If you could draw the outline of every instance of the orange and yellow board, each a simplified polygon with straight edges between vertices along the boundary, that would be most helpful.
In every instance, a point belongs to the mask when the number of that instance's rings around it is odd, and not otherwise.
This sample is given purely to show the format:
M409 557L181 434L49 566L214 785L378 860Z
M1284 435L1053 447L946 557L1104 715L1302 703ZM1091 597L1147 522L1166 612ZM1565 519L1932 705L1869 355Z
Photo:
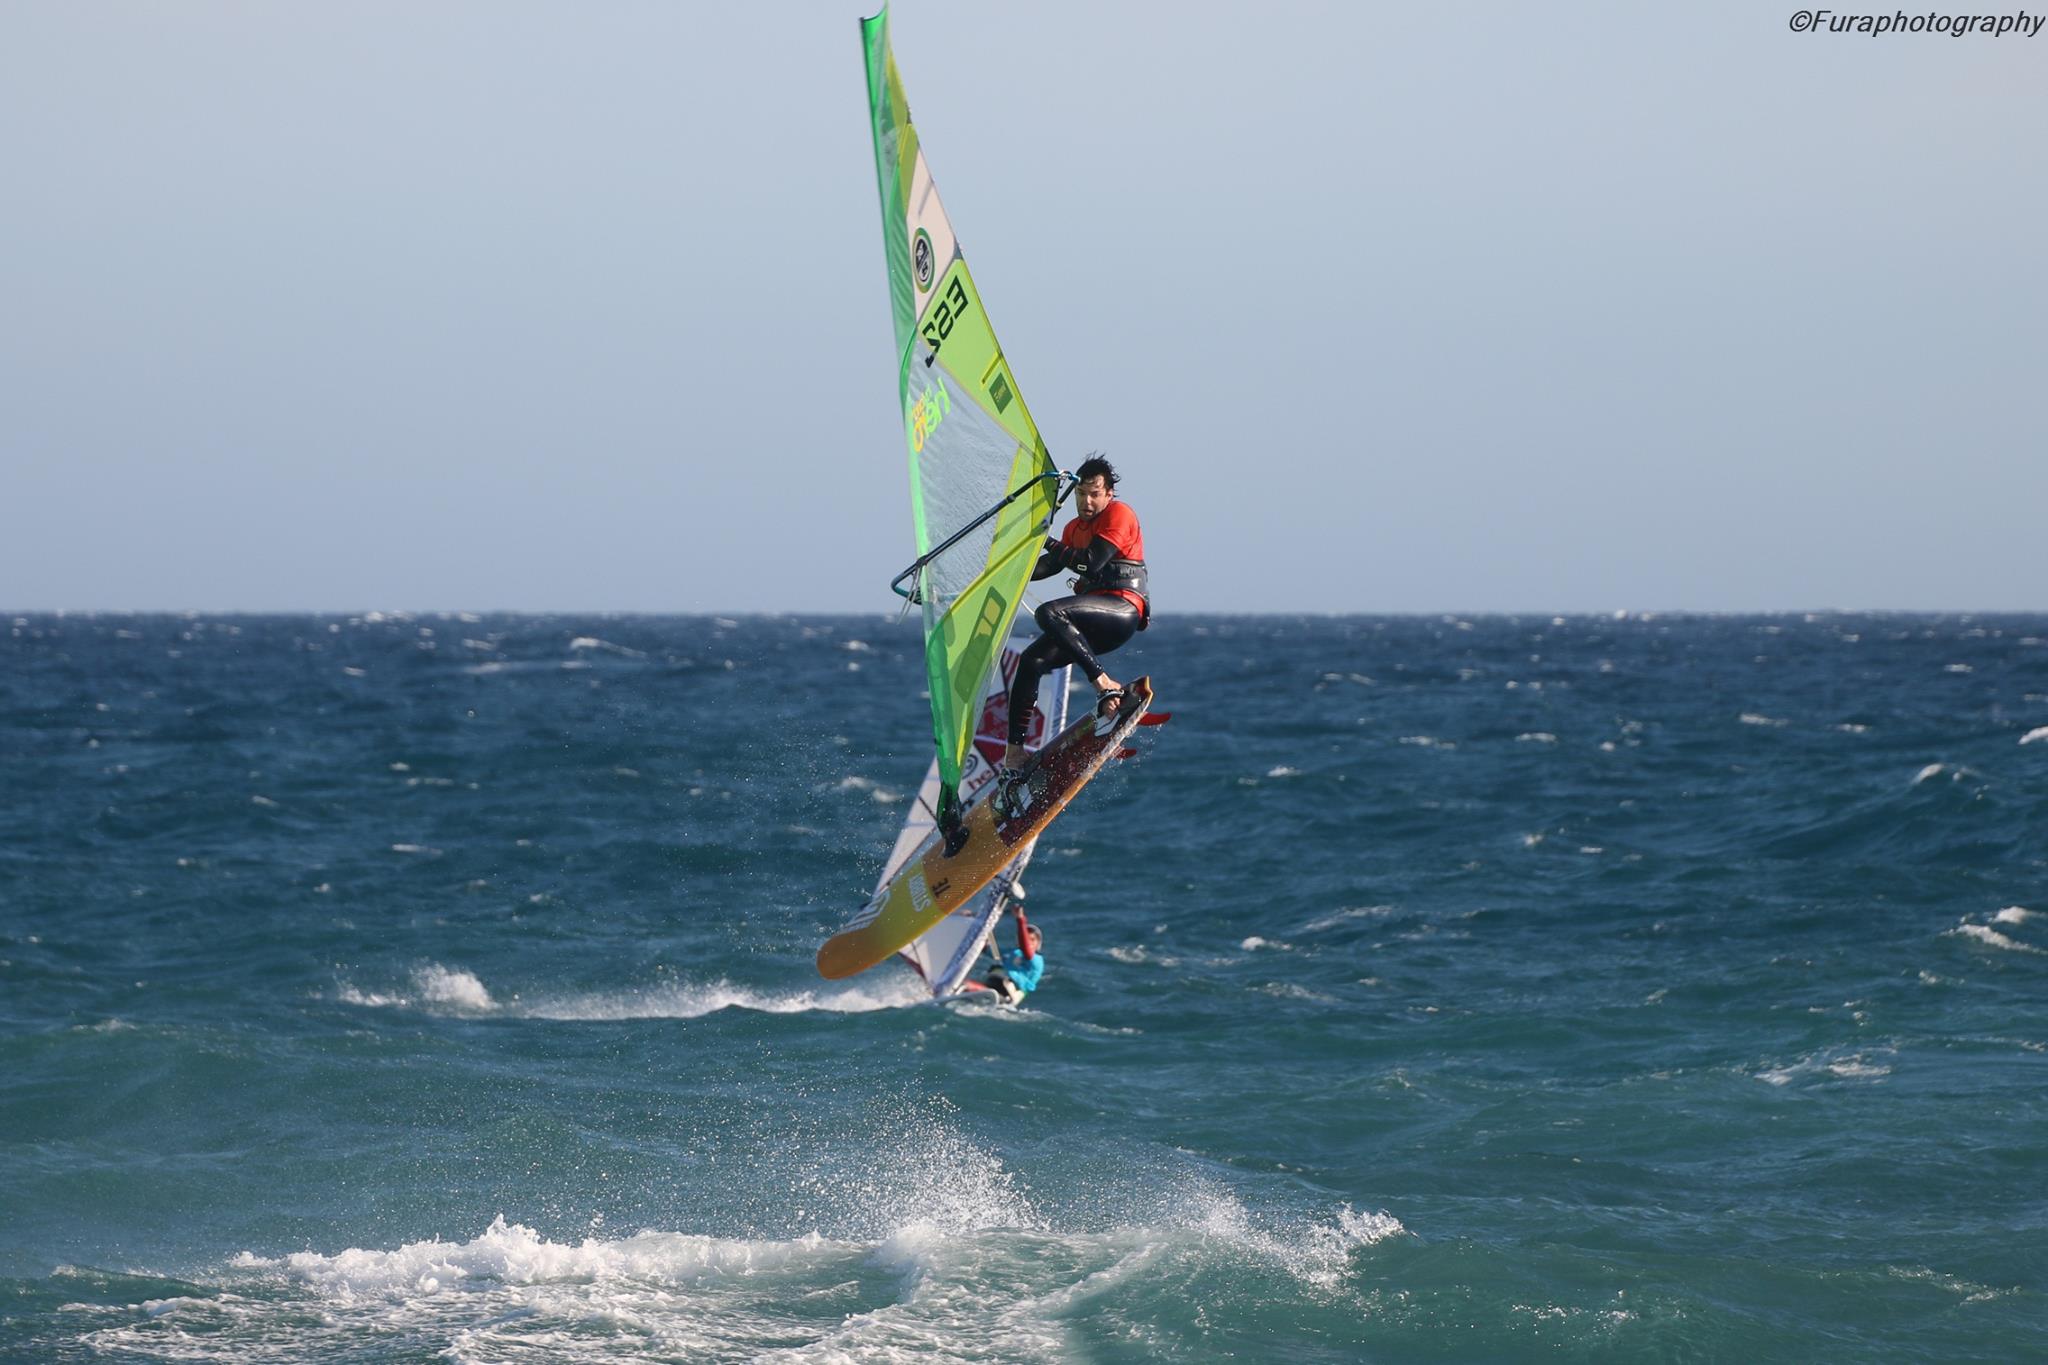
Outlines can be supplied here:
M1153 696L1149 678L1140 678L1124 688L1124 699L1112 723L1100 732L1092 714L1074 723L1036 755L1029 766L1031 803L1018 817L1000 817L986 798L968 808L963 822L969 837L957 853L947 856L942 835L934 833L848 927L825 942L817 953L817 969L828 980L852 976L890 957L980 891L1015 857L1019 847L1038 835L1110 758L1118 754L1144 718Z

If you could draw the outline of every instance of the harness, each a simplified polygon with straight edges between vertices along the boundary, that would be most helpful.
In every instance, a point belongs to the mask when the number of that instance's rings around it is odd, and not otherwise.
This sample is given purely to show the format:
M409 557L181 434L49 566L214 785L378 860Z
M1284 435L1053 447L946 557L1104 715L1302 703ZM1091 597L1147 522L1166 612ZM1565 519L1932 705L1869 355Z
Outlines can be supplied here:
M1116 558L1109 561L1098 575L1079 574L1074 581L1074 588L1078 593L1129 592L1138 596L1143 604L1143 618L1149 619L1148 573L1145 561L1122 558Z

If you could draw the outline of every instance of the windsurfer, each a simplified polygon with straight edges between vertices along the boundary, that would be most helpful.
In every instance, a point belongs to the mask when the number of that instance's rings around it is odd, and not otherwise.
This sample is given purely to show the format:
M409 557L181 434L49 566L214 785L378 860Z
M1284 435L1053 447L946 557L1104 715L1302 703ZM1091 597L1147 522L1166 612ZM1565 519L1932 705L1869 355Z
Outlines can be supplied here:
M1017 924L1017 947L1003 951L999 962L991 966L983 984L998 994L1007 1003L1016 1005L1038 985L1044 970L1045 960L1041 950L1043 938L1041 931L1028 923L1021 903L1013 908Z
M1056 539L1049 539L1031 576L1034 581L1065 571L1074 571L1073 594L1040 605L1034 618L1044 634L1021 655L1009 698L1007 746L995 798L999 812L1015 816L1028 801L1022 771L1027 756L1023 744L1041 678L1050 670L1068 664L1077 664L1097 689L1097 715L1113 715L1122 703L1122 687L1102 668L1097 655L1113 651L1149 625L1149 597L1141 530L1137 514L1114 492L1120 477L1108 460L1098 455L1086 459L1076 472L1076 516Z

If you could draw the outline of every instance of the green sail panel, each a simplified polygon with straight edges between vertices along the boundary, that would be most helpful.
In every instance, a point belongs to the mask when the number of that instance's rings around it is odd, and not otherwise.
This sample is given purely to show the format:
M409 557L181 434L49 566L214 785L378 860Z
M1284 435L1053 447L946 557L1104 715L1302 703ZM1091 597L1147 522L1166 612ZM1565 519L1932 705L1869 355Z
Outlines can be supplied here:
M1000 513L933 558L915 584L924 611L925 657L943 802L953 805L986 690L1056 503L1057 474L1001 350L926 165L890 45L887 10L861 22L910 481L915 542L920 558L1020 489Z

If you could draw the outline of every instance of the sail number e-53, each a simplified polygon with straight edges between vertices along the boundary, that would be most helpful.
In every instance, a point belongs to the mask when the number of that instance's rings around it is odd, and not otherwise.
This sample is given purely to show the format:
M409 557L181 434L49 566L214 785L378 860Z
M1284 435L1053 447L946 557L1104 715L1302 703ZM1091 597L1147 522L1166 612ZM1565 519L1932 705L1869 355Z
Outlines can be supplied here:
M955 325L972 306L960 277L956 273L920 329L930 348L924 362L928 368L934 363Z

